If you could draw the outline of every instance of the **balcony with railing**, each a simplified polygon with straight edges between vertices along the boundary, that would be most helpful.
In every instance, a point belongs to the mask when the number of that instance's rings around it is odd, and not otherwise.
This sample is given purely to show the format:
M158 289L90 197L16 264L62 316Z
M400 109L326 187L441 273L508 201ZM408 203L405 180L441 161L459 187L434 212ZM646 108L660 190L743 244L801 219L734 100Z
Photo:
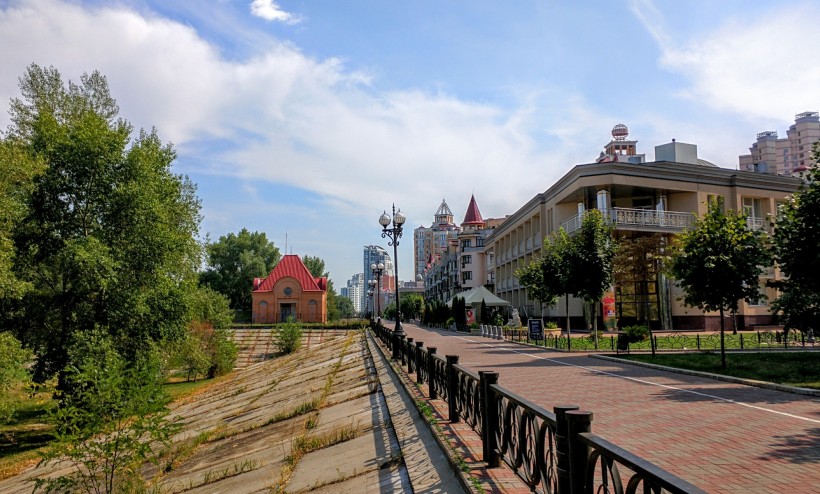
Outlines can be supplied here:
M765 219L759 217L749 216L746 218L747 228L753 231L762 230L766 230L768 225Z
M694 214L689 212L663 211L647 209L617 208L612 208L604 212L606 220L616 229L631 230L656 231L679 232L691 226L695 218ZM572 217L561 224L562 228L569 233L573 233L581 228L583 213Z

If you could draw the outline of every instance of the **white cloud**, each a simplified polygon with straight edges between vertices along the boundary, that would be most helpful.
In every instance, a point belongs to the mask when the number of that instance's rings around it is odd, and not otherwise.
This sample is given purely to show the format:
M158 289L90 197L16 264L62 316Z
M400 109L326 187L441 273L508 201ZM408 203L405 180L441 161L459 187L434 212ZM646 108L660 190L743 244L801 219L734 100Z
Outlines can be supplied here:
M65 77L76 80L83 71L100 70L107 78L124 117L138 127L156 126L161 139L172 141L190 170L195 166L199 173L242 177L254 187L238 191L236 200L226 205L231 211L207 210L208 223L229 232L253 221L250 213L306 215L304 201L292 207L269 193L272 183L286 184L314 194L316 222L323 221L321 210L332 212L344 231L344 224L375 226L379 212L394 202L408 215L408 228L430 223L443 195L460 223L473 191L486 218L509 214L550 185L572 165L592 160L607 137L605 131L617 120L595 115L582 97L553 88L534 90L513 110L458 99L452 95L407 90L381 93L367 74L352 70L336 59L317 60L306 56L290 44L269 40L263 52L247 60L228 60L189 26L121 7L90 8L55 0L31 0L0 9L0 46L14 46L14 50L0 50L0 102L19 95L17 80L28 64L55 65ZM0 129L8 124L6 113L0 111ZM377 241L356 239L352 246ZM326 237L317 230L315 244ZM541 142L555 143L547 149Z
M669 28L651 0L637 0L632 3L632 10L657 41L662 51L661 66L684 76L690 83L678 96L698 101L718 110L732 112L751 120L769 122L784 122L798 112L818 109L820 98L817 89L820 85L820 66L816 62L815 47L820 46L820 32L806 24L807 20L820 18L820 7L815 3L797 4L775 3L771 11L763 13L758 12L732 18L715 31L706 33L695 30L678 33L679 37L688 36L689 42L675 43L663 32Z
M253 0L250 6L251 12L253 15L269 21L278 21L290 24L298 23L300 19L292 14L281 9L277 3L272 0Z

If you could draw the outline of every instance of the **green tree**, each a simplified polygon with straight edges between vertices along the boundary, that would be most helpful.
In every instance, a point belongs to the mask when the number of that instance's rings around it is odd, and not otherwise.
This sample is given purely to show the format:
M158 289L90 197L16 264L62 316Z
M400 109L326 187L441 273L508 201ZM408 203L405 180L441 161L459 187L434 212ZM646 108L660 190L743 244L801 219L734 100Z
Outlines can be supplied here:
M574 242L563 228L560 228L545 239L541 257L541 267L544 289L548 293L553 294L557 297L560 293L565 296L566 327L567 335L571 337L569 305L569 296L578 292L577 285L578 281L574 272L575 267L580 263L576 260L577 250ZM568 337L568 344L571 348L571 341Z
M111 95L105 78L97 72L83 75L79 83L64 83L57 69L31 65L20 80L21 97L11 100L11 124L3 141L12 143L18 151L10 155L20 167L32 162L42 164L43 170L34 180L31 194L26 197L25 215L16 223L13 236L15 245L14 274L32 287L21 300L4 299L3 325L12 329L38 354L35 376L39 381L58 371L61 375L67 363L67 346L77 333L98 327L108 331L125 359L134 360L140 347L148 342L182 336L189 319L188 294L195 285L200 251L195 239L198 230L200 205L193 184L185 177L170 172L175 153L169 145L163 145L155 132L140 131L138 138L131 140L132 127L118 116L119 110Z
M600 209L590 209L583 216L581 228L573 239L575 253L573 257L575 262L571 269L576 282L574 294L582 299L592 307L593 329L594 340L597 348L597 308L605 291L612 286L613 278L612 262L616 249L616 244L612 237L612 228L606 224Z
M422 311L424 301L422 296L417 293L409 293L401 296L401 310L403 319L414 319L420 316Z
M736 312L740 300L751 301L759 297L759 278L765 266L771 265L771 257L764 245L763 231L748 229L745 216L732 210L724 213L720 204L716 202L709 205L708 213L678 237L678 243L672 255L670 267L671 273L685 293L684 303L710 312L718 311L720 317L721 365L726 368L724 333L724 311Z
M200 286L191 293L191 303L192 321L197 322L207 322L215 329L220 330L229 328L233 319L233 314L230 308L228 300L226 296L206 286Z
M659 276L664 269L666 256L664 252L665 244L664 236L658 234L621 239L613 261L613 270L615 281L623 287L632 287L636 292L641 294L641 298L638 302L636 318L637 322L648 325L651 314L648 285L652 283L657 284Z
M816 165L808 171L807 183L784 204L779 209L773 237L775 259L785 279L776 284L781 293L773 304L773 310L781 314L786 329L798 329L802 331L817 330L820 319L820 253L818 246L820 242L820 161L820 143L814 143L812 158Z
M78 333L69 349L70 364L65 376L73 392L64 396L61 404L54 413L56 443L43 454L43 462L63 461L73 469L70 473L56 477L41 477L34 480L37 488L43 488L47 492L85 492L90 493L141 492L145 487L139 471L145 462L157 463L162 449L169 444L171 436L180 429L179 423L167 419L161 387L159 358L153 348L144 349L136 360L130 363L118 354L109 335L99 330Z
M26 366L30 362L32 355L28 349L23 348L18 340L8 332L0 332L0 423L9 421L12 417L15 410L16 401L12 399L10 391L25 384L31 378Z
M34 178L43 172L44 167L42 163L25 152L25 148L17 143L10 139L0 139L0 302L4 299L18 299L31 288L31 283L18 277L13 269L15 250L12 234L14 228L21 219L25 217L27 210L27 204L34 186Z
M349 298L345 297L337 296L336 299L336 305L340 318L345 319L353 318L356 314L355 313L353 302Z
M230 307L236 310L250 311L252 286L254 278L262 278L268 275L281 258L280 252L273 242L268 240L264 232L250 232L244 228L237 234L231 233L221 237L215 242L208 242L205 246L207 268L200 276L200 282L227 296L230 302Z

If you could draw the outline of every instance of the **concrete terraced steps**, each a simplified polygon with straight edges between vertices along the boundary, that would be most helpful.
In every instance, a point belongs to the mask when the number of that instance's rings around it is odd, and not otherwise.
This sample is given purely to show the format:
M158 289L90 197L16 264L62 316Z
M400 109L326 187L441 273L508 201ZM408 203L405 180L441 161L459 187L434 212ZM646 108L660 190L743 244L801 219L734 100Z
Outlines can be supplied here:
M236 329L232 330L233 338L238 347L238 352L235 369L244 369L250 366L273 358L277 350L274 334L271 329ZM329 338L348 333L348 330L307 330L303 332L302 345L307 348L320 344Z
M304 347L294 354L247 366L219 379L196 394L173 404L171 413L184 423L184 429L173 438L173 447L157 466L145 465L140 473L155 486L148 492L190 493L327 492L413 492L379 383L373 360L361 331L341 331L306 334ZM73 470L66 464L52 464L45 467L32 468L15 477L0 482L0 493L32 493L31 479L39 476L67 474ZM268 331L240 335L250 360L267 352Z

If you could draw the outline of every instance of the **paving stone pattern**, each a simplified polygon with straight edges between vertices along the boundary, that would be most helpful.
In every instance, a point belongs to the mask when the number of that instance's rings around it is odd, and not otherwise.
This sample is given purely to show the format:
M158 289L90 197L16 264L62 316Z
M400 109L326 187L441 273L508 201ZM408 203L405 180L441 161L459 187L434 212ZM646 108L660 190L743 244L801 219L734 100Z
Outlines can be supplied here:
M551 411L553 406L571 404L594 413L593 432L709 492L722 493L820 493L820 400L806 396L591 358L587 355L553 351L461 333L422 328L412 324L403 324L406 334L426 347L435 346L439 355L460 355L459 363L472 369L498 372L501 385Z

